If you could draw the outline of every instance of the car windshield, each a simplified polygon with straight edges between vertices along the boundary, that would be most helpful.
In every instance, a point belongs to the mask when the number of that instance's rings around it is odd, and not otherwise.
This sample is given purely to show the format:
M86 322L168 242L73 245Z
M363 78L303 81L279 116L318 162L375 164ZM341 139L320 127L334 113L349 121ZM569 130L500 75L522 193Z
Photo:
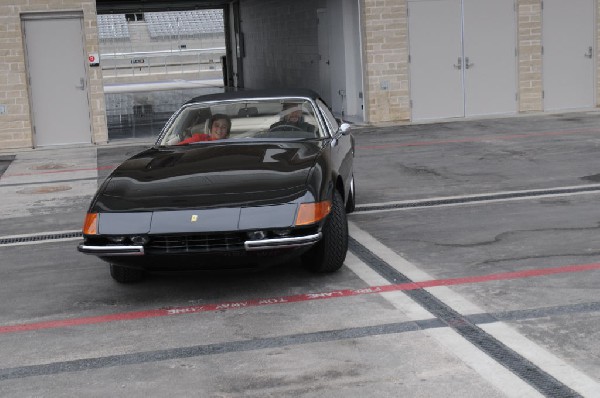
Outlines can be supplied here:
M318 138L322 136L313 106L310 101L299 99L270 99L268 100L252 100L233 102L201 103L187 105L171 120L158 144L162 146L185 145L217 140L230 139L306 139Z

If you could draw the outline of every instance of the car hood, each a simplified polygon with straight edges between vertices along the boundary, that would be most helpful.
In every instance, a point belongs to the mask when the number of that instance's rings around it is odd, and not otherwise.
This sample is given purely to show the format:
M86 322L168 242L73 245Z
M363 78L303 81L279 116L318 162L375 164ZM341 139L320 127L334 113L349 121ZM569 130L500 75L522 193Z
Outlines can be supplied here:
M99 191L93 208L98 211L140 211L194 209L200 208L256 206L292 202L306 193L308 176L324 146L322 139L298 142L233 142L207 143L178 147L149 149L124 162L114 171Z

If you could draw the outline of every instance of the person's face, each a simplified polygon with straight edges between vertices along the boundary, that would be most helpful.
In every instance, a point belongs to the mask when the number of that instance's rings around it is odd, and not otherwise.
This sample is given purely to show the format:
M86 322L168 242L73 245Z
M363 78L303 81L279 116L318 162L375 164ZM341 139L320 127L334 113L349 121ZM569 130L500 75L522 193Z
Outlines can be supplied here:
M228 121L225 119L217 119L212 123L211 130L211 135L213 139L222 139L227 138L228 134L229 126Z
M287 115L285 120L288 122L293 123L297 123L301 120L302 114L302 110L298 109L297 109L292 112L291 112Z

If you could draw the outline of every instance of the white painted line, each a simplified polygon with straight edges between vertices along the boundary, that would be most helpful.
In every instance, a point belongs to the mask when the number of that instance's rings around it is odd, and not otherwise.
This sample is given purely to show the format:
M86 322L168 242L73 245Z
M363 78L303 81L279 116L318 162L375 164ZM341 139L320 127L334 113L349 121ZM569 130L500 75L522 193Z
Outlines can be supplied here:
M435 318L435 316L411 299L403 291L393 291L379 294L383 297L396 308L404 313L409 319L413 321L431 319ZM378 286L391 285L388 281L351 253L349 251L344 264L361 279L366 282L370 286Z
M349 231L351 236L397 270L415 282L419 282L434 279L428 274L424 272L397 254L392 250L378 241L373 236L359 228L355 223L349 222Z
M348 250L344 265L347 267L353 272L369 286L377 286L390 285L390 283L383 277L359 259L352 253Z
M511 348L568 387L587 397L600 397L600 384L586 375L519 333L503 322L497 322L478 326L483 330ZM496 362L466 340L448 328L426 330L426 332L436 337L442 346L452 350L454 354L472 367L489 382L497 386L508 395L516 397L540 396L535 390L501 365ZM353 223L349 222L350 235L398 271L414 281L431 280L435 279L378 241L370 234L362 230ZM442 286L427 289L431 294L454 310L462 314L485 313L481 308L455 292L451 288ZM415 313L411 308L404 311L408 315ZM423 314L418 314L420 320Z
M488 312L457 293L449 287L445 286L439 286L435 287L427 288L425 290L432 294L454 310L463 315L469 315L486 313Z
M453 330L448 327L429 329L422 332L436 339L441 346L475 371L485 380L509 397L520 398L535 398L543 396L532 387L502 365L498 363ZM373 246L377 246L377 255L391 259L405 271L423 276L427 279L433 279L424 273L418 273L413 270L414 266L375 240L372 236L356 227L353 223L349 223L352 237L358 240L373 252ZM412 321L432 319L436 317L401 291L395 291L380 294L396 308L401 311ZM382 286L390 283L355 256L349 252L346 259L345 265L370 286ZM452 297L452 292L447 288L449 292L443 292L442 297L451 297L453 303L459 303L463 306L471 309L477 307L473 305L469 306L464 304L460 297Z
M542 369L549 374L578 393L585 397L600 397L600 383L585 374L531 341L508 325L504 323L499 322L479 326L485 331Z
M455 331L449 328L426 329L426 334L436 339L440 345L447 349L476 372L484 379L508 397L521 398L535 398L544 396L531 386L522 380L506 368L498 363L462 337Z

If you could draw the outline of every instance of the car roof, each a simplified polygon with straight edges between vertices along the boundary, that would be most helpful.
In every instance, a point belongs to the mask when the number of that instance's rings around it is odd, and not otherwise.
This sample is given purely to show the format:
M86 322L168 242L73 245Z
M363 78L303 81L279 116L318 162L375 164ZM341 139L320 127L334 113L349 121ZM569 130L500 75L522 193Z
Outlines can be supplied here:
M220 101L265 98L305 98L316 99L320 97L315 91L309 89L297 88L287 88L283 89L272 89L250 90L233 91L222 93L204 95L196 97L188 101L186 104L202 102Z

